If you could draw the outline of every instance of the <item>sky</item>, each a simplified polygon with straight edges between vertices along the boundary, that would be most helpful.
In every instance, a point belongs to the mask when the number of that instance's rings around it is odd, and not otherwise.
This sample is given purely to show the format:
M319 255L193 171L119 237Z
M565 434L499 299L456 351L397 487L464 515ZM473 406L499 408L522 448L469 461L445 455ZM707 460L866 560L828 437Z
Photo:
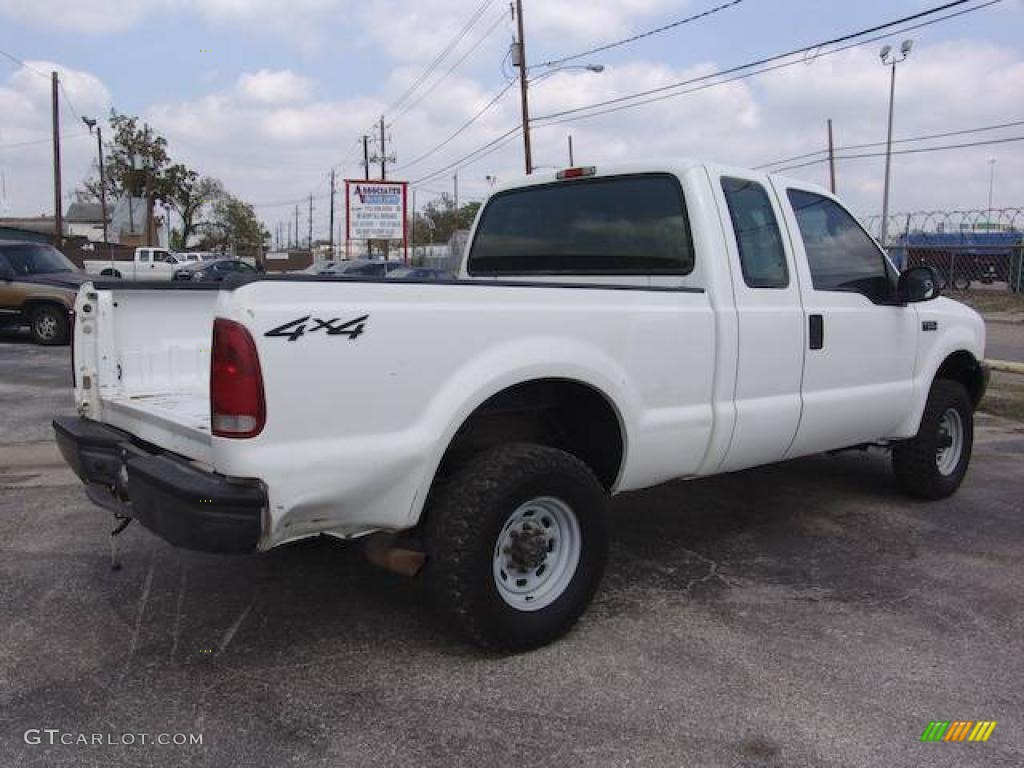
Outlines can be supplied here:
M327 237L329 172L334 167L340 178L362 178L360 137L385 113L395 164L388 177L413 181L419 206L453 187L451 164L520 123L519 87L512 86L475 121L441 148L427 155L489 104L514 72L504 61L515 29L505 0L67 0L0 0L0 93L0 216L52 214L49 71L60 72L64 205L95 163L96 144L78 118L106 116L111 108L141 117L168 140L171 157L222 181L229 190L253 205L270 230L294 215L294 203L314 195L314 236ZM879 46L912 36L915 48L896 74L895 138L910 138L1024 121L1024 0L1005 0L957 18L825 56L806 55L795 65L642 106L571 122L542 121L545 115L689 79L838 36L940 5L942 0L741 0L709 16L630 43L573 60L577 68L553 72L541 64L619 40L725 4L729 0L524 0L535 166L568 166L567 137L573 137L576 165L683 156L751 166L823 149L830 117L839 148L885 140L890 71L878 61ZM986 208L991 183L994 207L1024 207L1024 141L895 156L890 211ZM495 178L504 183L524 173L522 140L514 138L475 162L458 166L460 199L481 199ZM883 158L840 159L837 168L838 192L857 215L868 217L881 209ZM896 146L905 149L1024 136L1024 124ZM448 56L403 103L402 98L468 21L477 21ZM817 163L788 173L827 185L827 164ZM302 202L299 221L305 230L309 202ZM578 65L603 65L599 74Z

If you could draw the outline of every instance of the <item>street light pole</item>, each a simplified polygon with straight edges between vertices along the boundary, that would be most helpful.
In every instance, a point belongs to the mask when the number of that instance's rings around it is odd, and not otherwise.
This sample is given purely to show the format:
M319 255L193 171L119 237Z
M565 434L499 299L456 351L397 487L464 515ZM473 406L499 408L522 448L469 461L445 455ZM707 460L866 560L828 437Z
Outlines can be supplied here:
M990 158L988 161L990 169L990 176L988 198L988 207L987 209L989 221L991 220L993 205L994 170L996 162L995 158Z
M896 65L906 59L910 52L913 44L912 39L906 39L901 43L899 56L893 55L891 46L887 45L881 49L880 56L883 65L890 67L891 73L887 139L886 146L884 183L880 238L882 247L886 249L888 237L888 221L890 186L892 145L894 114L894 102Z
M105 175L102 142L102 129L97 120L81 117L83 123L87 125L91 133L93 128L96 127L97 137L98 162L100 193L102 222L103 226L103 239L105 246L108 242L108 234L107 211L105 188Z

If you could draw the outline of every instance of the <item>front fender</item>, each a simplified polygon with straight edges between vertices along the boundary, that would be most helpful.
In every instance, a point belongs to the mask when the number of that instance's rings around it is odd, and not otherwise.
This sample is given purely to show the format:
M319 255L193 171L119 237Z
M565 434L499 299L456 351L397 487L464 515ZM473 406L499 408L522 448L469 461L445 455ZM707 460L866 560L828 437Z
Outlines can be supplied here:
M949 299L943 298L918 306L921 340L919 344L914 377L914 406L893 436L897 438L909 438L917 434L931 387L940 368L952 356L959 353L968 353L978 365L984 360L985 342L985 326L982 317L969 307ZM932 327L933 323L937 331L924 331L924 327Z

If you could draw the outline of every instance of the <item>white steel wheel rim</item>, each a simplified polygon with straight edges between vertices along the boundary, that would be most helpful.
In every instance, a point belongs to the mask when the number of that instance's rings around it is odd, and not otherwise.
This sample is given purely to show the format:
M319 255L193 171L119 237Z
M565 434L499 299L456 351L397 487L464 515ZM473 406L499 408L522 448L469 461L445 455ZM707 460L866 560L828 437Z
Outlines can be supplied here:
M940 420L938 430L939 434L936 455L936 462L939 472L945 476L951 475L959 463L963 448L964 432L962 418L956 409L950 408L945 411Z
M579 521L569 505L555 497L538 497L523 503L509 516L497 538L492 560L492 572L497 592L505 603L521 611L535 611L545 608L561 596L571 581L579 564L582 542Z
M37 334L42 338L49 340L55 337L57 325L56 320L50 313L42 313L36 320L35 326Z

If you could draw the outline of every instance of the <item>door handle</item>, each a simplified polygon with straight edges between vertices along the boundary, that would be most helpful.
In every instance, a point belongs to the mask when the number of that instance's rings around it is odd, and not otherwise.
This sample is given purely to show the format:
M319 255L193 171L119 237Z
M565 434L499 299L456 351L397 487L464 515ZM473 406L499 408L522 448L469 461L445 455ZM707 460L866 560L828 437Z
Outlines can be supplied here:
M810 314L808 318L809 320L809 348L812 350L819 350L823 348L824 342L824 337L823 316L820 314Z

